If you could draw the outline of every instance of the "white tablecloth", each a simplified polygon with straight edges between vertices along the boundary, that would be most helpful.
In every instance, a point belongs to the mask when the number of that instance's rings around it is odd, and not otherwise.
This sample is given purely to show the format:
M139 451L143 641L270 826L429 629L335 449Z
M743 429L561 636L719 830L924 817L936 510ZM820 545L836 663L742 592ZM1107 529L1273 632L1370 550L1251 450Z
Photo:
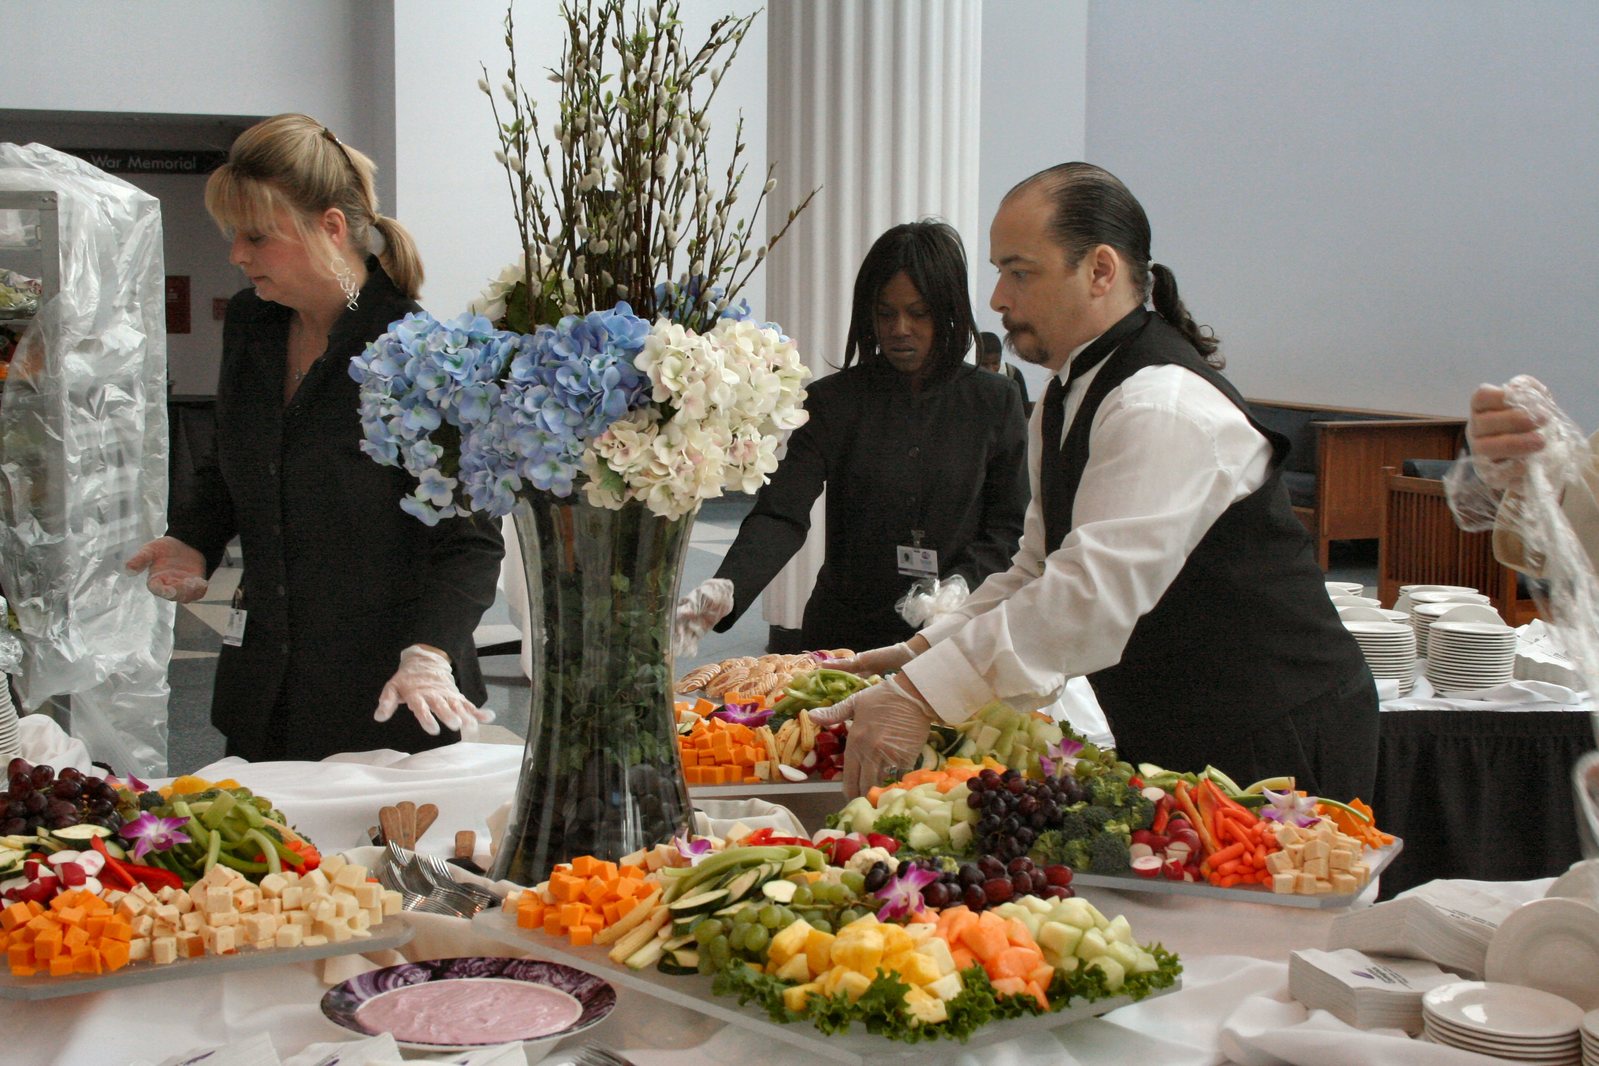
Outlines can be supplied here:
M1083 894L1109 915L1125 913L1141 941L1161 941L1185 960L1183 990L1054 1031L979 1049L918 1045L921 1061L996 1064L1052 1063L1110 1066L1138 1062L1175 1066L1224 1063L1374 1066L1398 1062L1420 1066L1484 1063L1491 1059L1403 1038L1402 1034L1361 1033L1323 1012L1308 1012L1287 995L1287 956L1294 947L1326 947L1331 911L1086 889ZM286 1062L315 1044L349 1035L324 1019L317 1004L325 990L320 964L308 963L33 1002L0 1000L0 1062L34 1065L111 1066L141 1060L157 1062L181 1050L224 1044L266 1030ZM320 763L249 764L230 758L202 770L204 777L233 776L273 801L327 851L361 845L379 806L403 799L436 803L442 813L421 848L445 852L461 827L485 832L488 815L511 796L522 752L515 746L460 744L412 756L381 752L342 756ZM713 1063L810 1066L810 1056L627 989L619 989L619 1007L608 1020L573 1041L620 1048L640 1066L706 1066ZM457 919L420 916L417 939L405 950L414 957L507 952ZM1510 886L1528 899L1541 895L1548 882Z

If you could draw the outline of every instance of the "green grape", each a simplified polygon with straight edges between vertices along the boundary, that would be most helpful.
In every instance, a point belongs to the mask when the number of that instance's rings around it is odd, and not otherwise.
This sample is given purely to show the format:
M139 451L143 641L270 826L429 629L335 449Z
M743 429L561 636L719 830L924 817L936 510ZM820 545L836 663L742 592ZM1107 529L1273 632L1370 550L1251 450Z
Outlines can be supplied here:
M863 874L854 870L845 870L841 875L840 880L843 887L853 894L859 895L864 889L865 879Z
M833 928L830 922L826 919L819 916L813 919L808 919L809 924L816 930L825 933L831 933Z
M779 928L785 928L789 925L793 924L797 919L796 913L789 907L780 905L779 908L780 921Z
M767 904L759 909L758 918L760 925L769 930L777 929L782 919L782 914L778 907L772 904Z
M755 907L746 907L736 912L732 917L732 923L735 929L744 926L751 924L755 921Z
M850 907L843 910L839 917L840 926L845 926L857 920L863 916L863 912L853 907Z
M702 975L713 975L716 971L716 966L709 952L703 950L698 954L697 972Z
M713 918L708 918L700 921L692 927L691 932L695 939L702 945L724 932L724 926L720 920Z
M801 884L796 889L791 902L796 906L801 907L805 907L811 905L815 899L812 890L808 884Z
M703 945L703 951L710 956L716 969L724 969L731 960L731 945L728 937L724 935L712 938L707 944Z
M770 935L766 927L761 925L751 927L745 938L745 950L753 954L758 954L764 952L770 942Z

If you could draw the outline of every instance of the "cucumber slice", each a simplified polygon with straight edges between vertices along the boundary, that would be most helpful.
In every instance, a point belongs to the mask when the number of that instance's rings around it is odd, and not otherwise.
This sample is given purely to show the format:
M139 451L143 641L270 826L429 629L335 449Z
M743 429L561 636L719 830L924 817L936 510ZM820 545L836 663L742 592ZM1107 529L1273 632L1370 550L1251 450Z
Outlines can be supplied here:
M804 853L800 853L783 862L780 868L780 874L785 876L799 871L806 868L807 862L807 857Z
M725 889L712 889L707 891L694 894L674 901L667 906L674 917L697 915L728 902L729 892Z
M106 827L87 823L80 824L49 831L51 836L59 839L81 843L86 843L95 838L107 838L114 835L114 831Z
M744 899L760 884L771 876L764 863L760 866L745 871L730 881L724 892L727 902L736 902Z
M699 952L692 948L682 948L674 950L663 950L657 964L657 968L660 972L672 975L685 975L698 973Z
M797 886L791 881L774 879L766 882L761 886L761 892L767 898L777 902L786 904L792 902Z

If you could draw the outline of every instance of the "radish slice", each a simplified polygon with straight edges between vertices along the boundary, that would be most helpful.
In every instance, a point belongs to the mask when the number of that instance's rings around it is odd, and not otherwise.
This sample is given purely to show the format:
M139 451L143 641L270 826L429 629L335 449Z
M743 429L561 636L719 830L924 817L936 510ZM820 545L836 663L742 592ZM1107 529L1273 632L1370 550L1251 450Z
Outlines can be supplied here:
M1153 849L1146 843L1132 843L1129 849L1130 855L1130 859L1135 861L1142 858L1153 856Z
M1147 786L1141 790L1141 794L1153 803L1159 803L1163 797L1168 795L1165 790L1155 786Z
M64 849L50 855L47 860L50 865L59 866L64 863L71 862L77 862L81 856L79 851L68 849Z
M86 875L94 877L104 868L105 857L97 852L82 852L75 863L82 867Z
M1134 873L1143 878L1154 878L1160 873L1163 865L1160 859L1152 855L1147 855L1132 859L1131 866Z
M802 782L807 779L807 775L805 771L799 768L784 764L779 767L779 771L788 781L795 782Z

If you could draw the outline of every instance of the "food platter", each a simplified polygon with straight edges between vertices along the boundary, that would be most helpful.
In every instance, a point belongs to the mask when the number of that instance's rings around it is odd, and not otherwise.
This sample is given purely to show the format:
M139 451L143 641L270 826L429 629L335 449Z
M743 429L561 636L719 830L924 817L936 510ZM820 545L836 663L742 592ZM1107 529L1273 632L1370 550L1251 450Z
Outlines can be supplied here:
M1403 841L1396 837L1393 843L1378 849L1367 849L1365 855L1371 874L1365 886L1353 893L1338 894L1328 893L1319 894L1275 893L1263 886L1237 886L1222 888L1202 881L1192 882L1170 880L1163 877L1145 878L1131 873L1107 875L1083 872L1075 873L1071 884L1077 888L1090 887L1135 892L1186 896L1306 909L1334 909L1348 906L1371 889L1378 876L1397 856L1403 848Z
M957 1047L964 1051L1052 1029L1105 1014L1134 1001L1125 995L1072 1005L1053 1013L992 1022L976 1030L963 1045L951 1042L906 1044L871 1034L856 1026L843 1033L826 1035L805 1021L785 1025L771 1021L757 1006L740 1006L735 999L712 995L712 978L699 975L668 975L651 968L634 971L610 962L605 947L579 947L518 928L514 915L498 909L481 913L472 919L476 931L497 941L544 958L600 975L616 984L801 1049L821 1059L864 1066L868 1063L928 1058ZM1170 987L1150 994L1145 1000L1181 989L1181 978Z
M843 786L840 778L830 781L818 779L795 782L783 781L718 785L689 785L690 797L715 798L761 797L774 795L829 794L842 795Z
M132 963L118 970L100 975L75 975L55 977L44 975L19 977L0 966L0 999L39 1000L175 980L211 977L237 972L295 964L348 954L372 952L400 947L412 939L415 931L403 917L395 916L371 928L367 937L306 947L241 950L233 954L197 956L162 965L146 962Z

